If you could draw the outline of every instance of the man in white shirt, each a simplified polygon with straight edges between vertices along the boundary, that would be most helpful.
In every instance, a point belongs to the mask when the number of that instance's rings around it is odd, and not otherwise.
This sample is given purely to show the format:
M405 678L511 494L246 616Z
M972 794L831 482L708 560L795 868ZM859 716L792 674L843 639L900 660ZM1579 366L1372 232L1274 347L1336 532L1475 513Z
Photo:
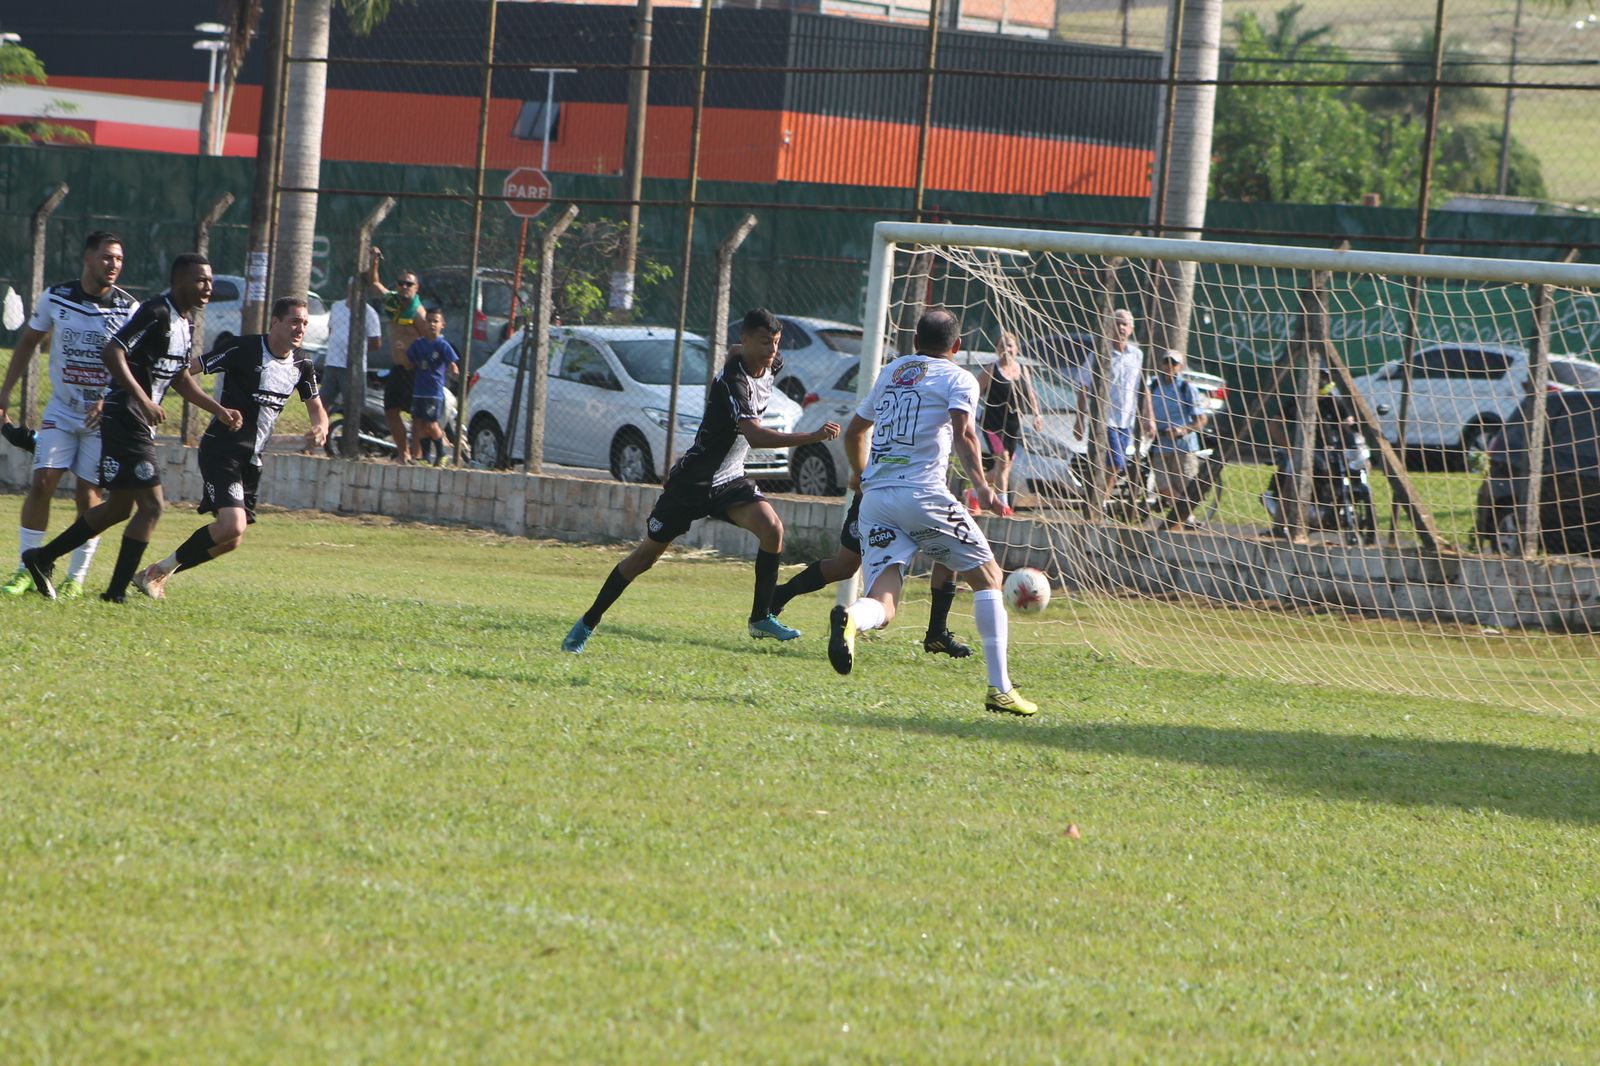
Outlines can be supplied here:
M948 488L947 470L952 449L960 459L982 506L999 515L1003 505L986 478L974 423L979 391L975 377L950 359L960 347L960 320L946 310L931 310L923 314L916 328L914 354L895 359L883 369L842 436L852 469L851 486L862 493L860 523L866 596L832 611L829 656L835 671L847 675L853 667L856 633L886 626L894 617L906 567L918 550L960 574L974 591L974 617L985 655L989 686L984 708L993 712L1032 716L1039 709L1011 686L1007 662L1008 623L1001 592L1002 574L983 532Z
M1116 479L1127 468L1127 457L1134 444L1133 428L1137 417L1142 423L1147 437L1155 438L1155 427L1148 394L1143 388L1144 367L1142 349L1133 339L1135 321L1128 310L1119 308L1114 311L1107 385L1105 491L1109 495ZM1076 415L1076 430L1080 438L1085 437L1090 397L1093 393L1093 359L1099 356L1095 353L1081 368L1078 381L1078 405Z
M348 395L348 373L350 304L348 299L337 302L330 308L328 346L321 376L321 394L325 408L343 407L344 398ZM372 306L361 300L364 311L368 365L380 349L382 333L380 317ZM355 285L355 279L351 279L350 285Z

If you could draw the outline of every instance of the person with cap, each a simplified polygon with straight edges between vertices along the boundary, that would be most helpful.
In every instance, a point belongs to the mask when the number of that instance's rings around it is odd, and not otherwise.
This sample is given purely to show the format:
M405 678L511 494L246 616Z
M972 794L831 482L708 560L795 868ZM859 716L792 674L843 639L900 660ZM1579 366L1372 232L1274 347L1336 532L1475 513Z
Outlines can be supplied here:
M1196 389L1183 376L1185 361L1183 353L1167 349L1158 360L1158 374L1149 387L1149 399L1155 430L1150 454L1158 493L1172 505L1165 530L1177 530L1191 526L1191 516L1196 502L1195 491L1199 469L1200 432L1208 421Z

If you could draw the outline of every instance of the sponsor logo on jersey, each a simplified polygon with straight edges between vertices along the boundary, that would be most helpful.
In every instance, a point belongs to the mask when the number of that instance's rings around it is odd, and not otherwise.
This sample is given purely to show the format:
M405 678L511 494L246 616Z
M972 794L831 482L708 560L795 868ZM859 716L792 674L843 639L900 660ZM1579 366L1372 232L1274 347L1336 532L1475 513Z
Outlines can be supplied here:
M108 482L116 478L120 470L120 464L116 459L109 457L102 458L101 471L102 479Z
M228 495L231 500L242 501L245 495L242 483L238 482L231 482L228 487Z
M910 534L911 539L918 543L935 538L941 535L943 531L937 528L929 527L924 528L912 531Z
M905 365L898 369L891 380L891 385L897 387L911 387L917 384L927 374L927 364L923 362L914 362Z
M868 533L867 542L873 548L883 548L888 546L893 542L895 535L892 529L880 526L874 526Z
M155 476L155 468L154 464L148 461L141 461L134 467L134 476L136 480L143 481L151 481Z
M660 519L653 516L647 520L647 530L652 534L656 534L661 532L664 526Z

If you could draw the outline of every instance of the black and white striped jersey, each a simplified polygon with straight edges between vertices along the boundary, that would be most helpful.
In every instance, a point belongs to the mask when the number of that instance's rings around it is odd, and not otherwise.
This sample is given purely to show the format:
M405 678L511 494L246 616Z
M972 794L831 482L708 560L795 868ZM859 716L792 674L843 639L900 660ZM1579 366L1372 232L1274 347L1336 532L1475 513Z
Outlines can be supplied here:
M117 330L111 338L124 348L131 374L153 402L160 404L172 379L187 367L192 351L192 329L188 318L177 310L169 291L140 304L130 319ZM105 402L125 405L140 422L145 420L144 411L129 401L128 393L112 381Z
M105 343L133 314L138 301L115 285L99 296L88 295L77 280L50 287L36 306L27 326L38 332L49 334L51 398L44 420L60 424L74 422L80 424L93 405L103 399L110 379L101 356Z
M304 401L320 395L314 365L297 350L280 359L271 353L265 335L248 335L230 340L227 345L202 357L205 373L223 373L219 402L225 407L240 411L243 419L239 430L232 430L214 418L201 440L201 451L215 451L242 464L260 465L262 451L286 403L297 391Z

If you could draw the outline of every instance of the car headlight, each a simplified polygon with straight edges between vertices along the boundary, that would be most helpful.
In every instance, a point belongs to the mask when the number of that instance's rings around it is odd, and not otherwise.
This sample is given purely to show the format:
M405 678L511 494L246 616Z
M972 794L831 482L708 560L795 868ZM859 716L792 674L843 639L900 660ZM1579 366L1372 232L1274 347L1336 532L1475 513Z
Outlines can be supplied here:
M693 433L698 431L702 421L700 416L680 412L677 416L677 428L679 432ZM645 407L644 414L659 428L664 430L668 427L669 412L663 409Z

